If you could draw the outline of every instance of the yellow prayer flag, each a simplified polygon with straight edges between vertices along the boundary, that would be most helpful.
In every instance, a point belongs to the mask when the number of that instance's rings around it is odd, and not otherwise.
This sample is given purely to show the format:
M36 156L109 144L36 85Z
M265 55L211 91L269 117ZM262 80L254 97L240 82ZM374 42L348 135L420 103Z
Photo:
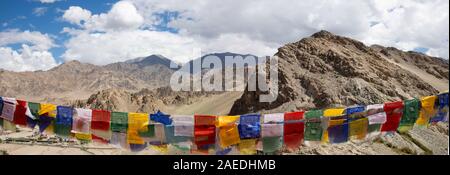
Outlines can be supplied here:
M42 115L48 113L48 116L51 117L56 117L56 111L57 106L52 104L40 104L40 109L38 113L40 115Z
M328 109L324 110L323 115L325 117L335 117L344 115L345 109L343 108L331 108L333 109Z
M81 133L75 133L75 138L79 139L80 140L92 140L92 135L91 134Z
M434 116L437 111L435 108L435 102L437 98L437 96L426 96L428 97L423 97L421 100L421 109L419 113L419 117L416 122L417 125L420 126L427 126L431 117Z
M219 129L219 133L220 147L225 148L232 145L237 144L240 142L240 138L238 129L236 123L239 118L239 116L220 116L217 121L217 125Z
M241 140L240 144L239 142L238 148L241 154L244 155L252 155L256 154L256 139L244 139L246 140Z
M143 139L139 136L139 132L147 132L148 130L149 119L149 115L145 113L129 113L128 116L128 125L127 138L127 142L130 144L143 144L145 143Z
M361 140L365 139L366 135L367 135L368 125L368 120L367 118L363 118L361 119L355 120L350 122L349 125L349 134L350 138L355 138L353 139Z
M239 119L240 116L219 116L217 122L217 127L221 127L230 125L234 125Z

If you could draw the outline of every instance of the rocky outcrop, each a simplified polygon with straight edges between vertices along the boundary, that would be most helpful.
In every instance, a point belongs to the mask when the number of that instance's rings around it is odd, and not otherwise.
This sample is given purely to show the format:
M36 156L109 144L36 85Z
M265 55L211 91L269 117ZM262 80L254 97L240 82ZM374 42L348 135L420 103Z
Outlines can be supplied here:
M429 95L439 93L436 89L411 72L391 63L379 55L377 51L369 47L358 41L346 37L338 36L326 31L321 31L301 40L281 47L275 55L279 57L278 75L279 81L279 94L277 99L271 103L259 103L259 94L264 93L257 91L253 92L245 91L241 98L236 101L231 111L231 114L238 114L263 111L281 112L302 109L335 107L338 106L348 106L358 104L363 105L381 103L389 101L400 100Z

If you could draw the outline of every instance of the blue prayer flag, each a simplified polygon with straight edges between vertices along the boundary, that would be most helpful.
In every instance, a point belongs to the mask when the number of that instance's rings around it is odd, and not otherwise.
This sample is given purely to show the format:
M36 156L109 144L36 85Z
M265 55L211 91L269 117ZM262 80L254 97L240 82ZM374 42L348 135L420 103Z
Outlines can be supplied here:
M240 138L243 139L259 138L260 136L261 127L260 124L260 115L258 114L251 114L249 115L241 115L240 117L240 121L238 127Z

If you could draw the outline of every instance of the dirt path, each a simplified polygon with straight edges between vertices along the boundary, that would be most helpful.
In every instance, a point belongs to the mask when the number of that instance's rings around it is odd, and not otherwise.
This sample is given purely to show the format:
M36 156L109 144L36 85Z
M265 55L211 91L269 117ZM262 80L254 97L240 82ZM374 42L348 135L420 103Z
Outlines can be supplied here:
M223 115L227 115L231 109L232 106L237 99L240 98L243 92L229 92L218 95L213 95L198 102L189 105L185 105L169 106L167 111L171 111L172 114L183 114L188 115L197 113L198 114L206 114Z

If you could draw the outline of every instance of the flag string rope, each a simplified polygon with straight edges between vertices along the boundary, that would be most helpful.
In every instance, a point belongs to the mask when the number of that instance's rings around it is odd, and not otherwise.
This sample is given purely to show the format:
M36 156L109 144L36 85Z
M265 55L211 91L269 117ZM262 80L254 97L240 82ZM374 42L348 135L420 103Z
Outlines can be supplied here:
M380 125L376 132L393 132L400 131L401 126L407 128L416 125L426 126L430 123L442 121L448 121L448 91L437 95L401 101L385 103L374 109L376 112L369 113L368 106L354 106L338 108L330 108L322 110L314 110L269 114L263 114L257 113L253 114L237 115L237 117L227 116L190 115L188 119L181 120L175 116L172 117L159 111L154 114L116 112L103 110L95 110L28 102L11 98L0 97L0 120L3 124L3 129L8 129L8 124L29 126L29 122L34 123L33 128L37 125L42 133L52 126L54 130L61 130L61 126L65 126L66 134L81 140L89 140L100 139L108 143L112 142L113 136L95 137L94 130L103 130L126 138L126 144L133 145L146 145L156 141L146 141L142 138L159 138L159 144L184 143L176 139L191 141L199 150L204 146L219 144L221 150L236 145L241 146L250 139L263 140L263 146L279 148L279 145L269 145L280 141L284 142L285 146L296 146L305 141L325 141L329 143L339 143L346 142L351 137L357 135L362 141L369 133L369 126L375 126L372 122ZM112 119L120 113L128 119L117 122ZM370 117L383 113L381 121L372 121ZM37 111L30 112L32 104L40 106ZM157 130L156 124L163 124L164 128ZM284 139L265 141L271 138L276 138L280 136ZM170 136L174 138L161 136L161 132ZM249 142L246 146L250 147L256 143ZM351 109L361 108L352 112ZM274 150L264 150L270 153Z

